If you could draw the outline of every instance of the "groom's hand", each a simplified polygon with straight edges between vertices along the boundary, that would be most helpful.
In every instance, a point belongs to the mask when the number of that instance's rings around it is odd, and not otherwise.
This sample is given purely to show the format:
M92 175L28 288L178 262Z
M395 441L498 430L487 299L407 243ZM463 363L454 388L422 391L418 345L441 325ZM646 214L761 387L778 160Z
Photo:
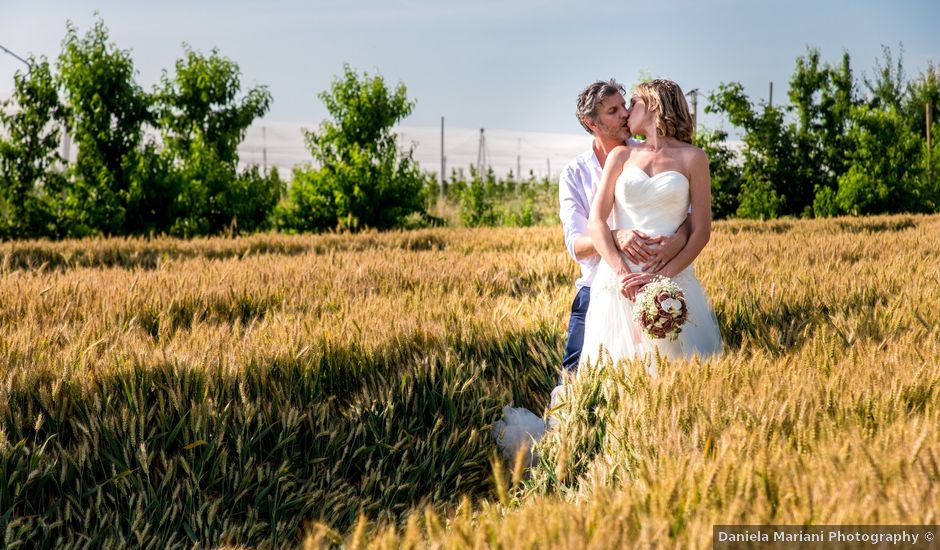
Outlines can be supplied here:
M657 272L672 260L685 245L687 241L687 237L683 232L679 232L670 236L660 236L650 239L650 244L654 247L642 269L647 272Z
M618 246L631 262L638 265L648 262L655 252L651 244L657 240L640 231L632 229L627 230L615 230L614 235Z

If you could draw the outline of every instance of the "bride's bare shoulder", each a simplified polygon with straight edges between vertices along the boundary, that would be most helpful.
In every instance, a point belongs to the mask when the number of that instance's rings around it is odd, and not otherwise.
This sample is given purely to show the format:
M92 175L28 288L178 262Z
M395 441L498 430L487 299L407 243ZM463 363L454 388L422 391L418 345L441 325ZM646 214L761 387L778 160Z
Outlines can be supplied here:
M689 164L708 163L707 154L700 148L692 144L682 143L677 149L684 163Z
M610 150L609 156L622 155L630 155L630 148L625 144L623 145L619 145Z
M631 148L626 145L618 145L612 149L609 153L607 162L613 162L621 164L625 162L630 156L631 152Z

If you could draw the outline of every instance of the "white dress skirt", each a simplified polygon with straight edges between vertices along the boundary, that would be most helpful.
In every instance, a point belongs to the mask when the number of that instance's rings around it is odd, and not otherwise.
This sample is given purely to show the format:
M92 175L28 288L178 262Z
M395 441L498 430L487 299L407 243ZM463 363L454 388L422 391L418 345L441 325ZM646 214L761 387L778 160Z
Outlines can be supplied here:
M604 261L600 261L592 286L590 302L585 318L584 339L580 364L595 364L600 360L642 359L650 375L657 376L657 356L672 359L689 358L697 355L703 358L722 353L722 342L716 317L707 297L691 265L672 279L683 289L688 310L688 319L676 339L653 339L642 332L633 318L634 302L622 295L616 272ZM637 167L627 165L616 183L612 223L612 229L636 229L653 236L673 234L685 220L689 207L689 182L682 173L673 171L662 172L651 177ZM640 266L627 262L632 272L640 272Z

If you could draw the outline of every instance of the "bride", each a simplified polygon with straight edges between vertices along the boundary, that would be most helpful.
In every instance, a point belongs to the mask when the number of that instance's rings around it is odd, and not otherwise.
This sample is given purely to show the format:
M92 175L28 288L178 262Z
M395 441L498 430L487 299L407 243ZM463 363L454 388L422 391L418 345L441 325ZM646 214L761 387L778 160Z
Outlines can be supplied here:
M710 181L708 159L704 152L691 144L692 122L683 93L675 81L653 80L636 87L628 109L628 122L631 133L646 135L646 140L636 145L616 147L608 156L589 219L589 229L595 248L603 259L591 288L591 300L585 319L585 334L580 364L591 364L608 357L613 361L639 357L645 359L650 376L657 376L657 357L685 358L697 355L705 357L721 353L722 344L717 321L691 264L709 241L711 228ZM671 277L684 291L689 313L687 321L677 339L651 339L638 328L632 317L634 301L640 290L657 276ZM612 230L633 229L653 235L672 235L689 215L690 233L684 248L665 265L654 271L646 271L626 258L613 242Z
M590 303L585 317L584 338L580 365L592 365L606 359L616 362L623 359L642 358L650 375L656 378L658 357L683 358L697 355L703 358L721 353L722 343L716 318L691 264L709 241L711 227L710 180L707 155L692 144L691 133L693 125L683 93L676 83L668 80L655 80L637 86L630 101L628 122L631 133L647 136L644 142L613 148L604 166L601 182L593 200L588 226L594 246L602 258L591 288ZM688 308L688 318L676 340L650 338L639 330L631 315L636 295L657 276L671 277L683 290ZM672 235L689 216L690 234L685 246L666 264L649 271L629 261L616 246L612 231L634 229L650 235ZM541 438L546 423L526 409L503 407L504 419L494 423L493 433L507 458L517 449ZM563 395L564 385L553 390L550 408L554 408Z

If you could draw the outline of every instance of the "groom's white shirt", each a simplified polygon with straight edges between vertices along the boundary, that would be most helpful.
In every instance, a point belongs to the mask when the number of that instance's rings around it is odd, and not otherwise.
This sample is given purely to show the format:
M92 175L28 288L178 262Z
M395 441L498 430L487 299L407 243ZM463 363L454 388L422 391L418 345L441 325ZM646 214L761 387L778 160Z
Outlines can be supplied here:
M581 276L576 282L576 288L589 287L595 276L600 257L595 255L585 259L577 259L574 246L576 238L580 236L589 236L588 223L593 197L601 179L602 169L592 148L574 158L561 173L559 185L560 217L563 226L565 243L570 255L580 264Z

